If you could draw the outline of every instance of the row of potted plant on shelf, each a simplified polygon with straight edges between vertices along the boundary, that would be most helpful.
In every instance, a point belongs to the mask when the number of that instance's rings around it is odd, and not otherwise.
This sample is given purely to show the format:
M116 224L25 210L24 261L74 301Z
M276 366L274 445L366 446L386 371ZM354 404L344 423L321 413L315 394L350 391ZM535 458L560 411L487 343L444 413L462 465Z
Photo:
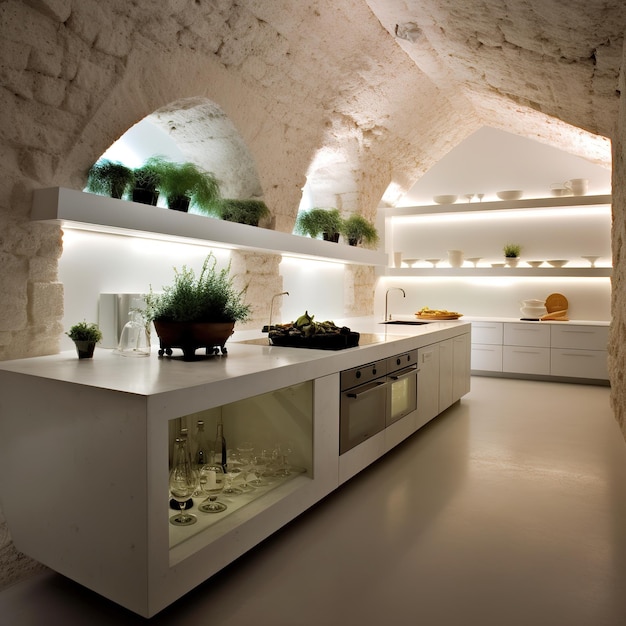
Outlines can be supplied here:
M341 235L350 245L355 246L363 243L372 246L376 244L379 238L376 228L362 216L358 214L353 214L344 219L337 208L313 208L299 214L295 226L295 232L299 234L317 238L321 236L324 240L338 242Z
M203 214L230 221L257 226L262 218L269 216L269 209L263 201L258 199L243 199L221 198L219 182L213 173L204 170L191 162L180 163L170 161L158 155L148 159L141 167L134 169L117 162L102 158L89 169L86 187L87 191L120 199L126 196L133 201L156 206L159 196L163 194L169 209L187 212L191 203Z

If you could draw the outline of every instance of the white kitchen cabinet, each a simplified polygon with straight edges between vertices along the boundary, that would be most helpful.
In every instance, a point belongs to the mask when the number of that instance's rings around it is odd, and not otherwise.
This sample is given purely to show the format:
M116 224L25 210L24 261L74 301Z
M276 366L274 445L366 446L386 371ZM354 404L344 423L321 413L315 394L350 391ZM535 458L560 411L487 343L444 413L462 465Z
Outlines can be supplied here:
M450 406L469 391L470 371L470 334L462 334L439 343L439 412L443 411Z
M483 371L502 372L503 368L503 347L501 342L500 345L484 344L476 344L472 343L471 348L471 369L477 371Z
M471 350L470 349L470 334L464 334L453 338L453 380L452 389L453 401L457 400L470 391Z
M440 369L439 358L439 344L434 344L418 349L418 364L417 395L418 399L417 418L417 428L419 428L427 423L435 417L439 412L439 373Z
M550 327L539 323L504 323L503 344L506 346L519 346L550 347Z
M522 322L504 321L500 322L472 322L472 340L480 339L481 343L472 343L471 368L474 374L513 376L525 376L542 377L548 380L568 380L604 384L608 379L607 359L608 325L601 323L544 322ZM502 326L501 342L497 345L498 337L497 324Z
M572 377L607 380L608 376L607 358L608 326L598 327L583 325L571 325L565 326L551 326L551 374L555 376Z
M453 394L454 360L454 349L453 340L449 339L439 343L439 412L442 412L454 403Z
M512 373L538 375L550 375L550 347L518 346L505 346L503 348L503 371Z
M503 344L503 332L504 324L501 322L494 322L472 321L471 324L471 328L472 344L501 345Z

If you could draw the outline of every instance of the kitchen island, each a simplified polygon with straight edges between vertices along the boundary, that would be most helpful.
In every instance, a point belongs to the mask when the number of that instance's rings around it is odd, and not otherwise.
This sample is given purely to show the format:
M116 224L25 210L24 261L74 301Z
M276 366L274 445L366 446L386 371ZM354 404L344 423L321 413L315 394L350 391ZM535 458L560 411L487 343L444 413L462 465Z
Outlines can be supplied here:
M407 437L469 391L470 324L461 321L435 322L420 326L390 326L371 319L357 318L340 322L363 334L360 346L336 352L258 345L264 336L256 331L238 331L228 342L228 355L202 358L195 362L165 357L133 358L122 357L98 348L93 360L78 360L73 352L0 363L0 376L3 392L0 402L0 480L4 512L17 548L62 574L141 615L152 616L280 528ZM211 427L221 419L230 448L245 439L291 441L294 473L237 504L233 501L224 516L199 516L197 525L177 528L168 522L168 475L173 433L182 420L193 427L199 417ZM416 349L418 357L418 408L344 455L339 454L339 420L340 372Z

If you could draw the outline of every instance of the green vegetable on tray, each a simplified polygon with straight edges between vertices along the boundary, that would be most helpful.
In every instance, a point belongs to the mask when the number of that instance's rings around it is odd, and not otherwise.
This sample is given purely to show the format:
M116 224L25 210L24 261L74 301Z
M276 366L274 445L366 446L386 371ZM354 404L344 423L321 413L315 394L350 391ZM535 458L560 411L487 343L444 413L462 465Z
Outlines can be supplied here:
M269 332L269 338L274 345L297 347L307 347L323 349L339 349L358 345L359 334L353 332L347 327L339 327L331 321L316 322L313 317L307 311L294 322L286 324L278 324L272 327Z

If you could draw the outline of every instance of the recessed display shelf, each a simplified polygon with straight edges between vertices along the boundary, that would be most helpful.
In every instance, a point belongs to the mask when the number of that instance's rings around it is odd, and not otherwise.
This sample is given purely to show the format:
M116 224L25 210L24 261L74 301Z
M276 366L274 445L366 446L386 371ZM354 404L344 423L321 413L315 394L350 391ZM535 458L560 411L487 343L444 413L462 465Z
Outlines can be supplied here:
M304 237L258 227L240 224L194 214L184 213L129 201L120 200L65 188L57 187L35 190L31 215L32 220L58 223L64 226L85 230L137 237L194 243L209 247L213 245L235 249L256 250L269 253L350 264L384 266L387 262L387 255L382 252Z

